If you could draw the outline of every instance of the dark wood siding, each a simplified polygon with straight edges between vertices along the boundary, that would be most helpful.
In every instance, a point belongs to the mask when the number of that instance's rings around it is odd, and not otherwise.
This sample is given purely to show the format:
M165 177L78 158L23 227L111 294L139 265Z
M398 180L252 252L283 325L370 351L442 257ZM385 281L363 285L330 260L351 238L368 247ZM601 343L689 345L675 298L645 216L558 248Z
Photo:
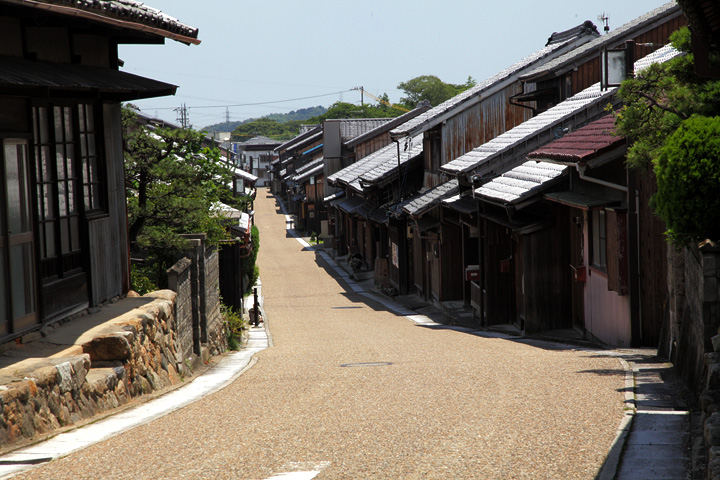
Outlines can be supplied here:
M563 238L567 238L568 230L566 222L558 222L555 226L522 237L522 259L524 279L518 279L518 296L523 295L524 299L525 329L527 333L572 328L571 277L569 266L570 262L570 252L563 246Z
M639 205L638 212L639 281L641 320L641 337L640 341L643 346L657 347L660 339L660 331L662 326L667 300L667 246L664 234L666 227L664 223L653 211L649 204L650 198L657 190L654 174L649 170L637 174L637 189L640 193L638 200Z
M355 146L354 150L355 154L355 161L359 160L375 152L391 143L391 141L389 133L384 133Z
M670 20L646 32L639 35L634 39L636 43L635 52L635 59L643 58L658 48L654 46L652 47L636 45L643 43L662 45L669 43L670 35L675 31L686 25L687 21L683 15ZM575 70L569 73L571 81L572 89L570 96L574 95L600 81L601 72L600 67L599 51L597 56L581 65ZM611 48L619 47L623 45L612 45Z
M516 83L482 100L477 104L448 119L442 127L442 156L441 161L443 165L455 159L531 118L532 114L531 110L510 104L510 97L523 91L520 83Z
M440 301L463 300L463 283L464 269L462 257L462 228L458 225L451 223L444 223L442 227L441 258L442 265L441 270L441 279L442 285Z
M490 221L485 221L485 266L486 312L488 325L512 323L515 317L514 309L515 305L515 299L514 295L515 289L513 257L514 248L513 242L506 228Z

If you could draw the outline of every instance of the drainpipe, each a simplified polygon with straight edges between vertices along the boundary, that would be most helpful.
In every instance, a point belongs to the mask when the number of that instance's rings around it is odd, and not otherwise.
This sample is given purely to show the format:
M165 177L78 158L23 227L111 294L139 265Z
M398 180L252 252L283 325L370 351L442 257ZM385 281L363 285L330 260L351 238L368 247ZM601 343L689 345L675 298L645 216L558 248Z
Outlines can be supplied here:
M636 347L640 347L642 340L642 310L640 300L640 283L639 274L640 268L639 261L640 257L639 252L639 221L638 217L639 203L639 193L636 189L636 173L627 167L627 183L629 190L627 201L628 207L628 240L629 260L628 265L630 305L631 325L631 346Z
M402 192L400 191L401 187L401 183L400 179L401 173L401 157L400 142L399 138L391 137L392 141L396 143L397 147L397 154L398 176L398 203L402 200L401 196Z

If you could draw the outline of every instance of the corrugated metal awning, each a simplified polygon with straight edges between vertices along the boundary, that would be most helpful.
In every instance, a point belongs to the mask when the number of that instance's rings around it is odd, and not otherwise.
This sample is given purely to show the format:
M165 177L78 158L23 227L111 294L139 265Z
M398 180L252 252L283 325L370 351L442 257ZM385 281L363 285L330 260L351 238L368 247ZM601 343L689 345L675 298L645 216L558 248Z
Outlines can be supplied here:
M97 97L119 101L128 101L176 94L177 86L109 68L104 68L48 62L38 62L20 58L5 56L0 56L0 90L4 94L28 96L44 98L70 93L80 97Z

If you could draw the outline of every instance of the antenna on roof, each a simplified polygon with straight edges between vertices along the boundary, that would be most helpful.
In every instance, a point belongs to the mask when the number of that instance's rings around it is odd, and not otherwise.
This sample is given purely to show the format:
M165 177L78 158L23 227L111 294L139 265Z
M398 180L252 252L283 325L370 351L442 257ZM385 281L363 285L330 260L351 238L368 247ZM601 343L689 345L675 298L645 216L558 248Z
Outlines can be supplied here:
M597 17L598 21L604 23L604 30L606 34L609 32L610 28L608 23L609 19L609 18L604 11L602 14Z

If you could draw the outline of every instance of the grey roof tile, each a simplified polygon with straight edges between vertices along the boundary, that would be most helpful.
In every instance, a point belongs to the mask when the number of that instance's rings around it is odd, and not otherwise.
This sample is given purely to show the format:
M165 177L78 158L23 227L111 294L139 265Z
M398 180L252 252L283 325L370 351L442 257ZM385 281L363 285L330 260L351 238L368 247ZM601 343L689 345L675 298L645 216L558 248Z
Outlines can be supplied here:
M325 122L336 122L340 123L340 130L341 140L344 142L348 142L355 138L384 125L393 120L393 118L368 118L364 119L330 119Z
M458 180L453 179L419 194L403 202L398 206L406 213L412 216L420 215L439 203L443 200L453 196L459 192Z
M149 27L153 33L185 43L191 43L198 44L198 29L187 25L155 8L135 0L37 0L33 2L23 2L24 5L44 10L50 10L57 14L89 17L96 21L121 23L125 28L148 31L148 28L135 27L135 25Z
M677 3L673 1L649 12L611 31L607 34L595 39L536 68L520 77L523 82L549 75L555 76L560 75L573 68L578 61L584 57L598 55L601 48L609 46L614 46L626 40L634 37L640 32L659 21L663 21L670 16L683 14Z
M376 127L346 142L346 146L350 148L362 142L375 137L405 123L411 119L430 109L431 105L425 100L414 109Z
M511 204L521 201L543 190L556 181L568 170L567 166L548 163L544 162L528 161L480 187L475 190L475 195L491 200Z
M543 48L498 73L479 83L475 86L442 103L391 131L391 136L415 135L434 126L440 121L440 117L456 109L461 111L474 103L470 101L474 96L477 102L481 94L487 95L494 86L498 89L503 88L507 83L517 80L520 74L537 65L544 60L561 54L572 48L590 41L598 35L596 31L580 30L578 34L559 42L548 44Z
M331 184L337 184L350 186L358 191L362 191L360 184L360 178L367 174L369 179L376 179L378 175L385 175L398 165L397 152L397 146L394 142L367 156L355 163L329 176L327 181ZM407 151L401 152L401 165L422 152L422 136L421 135L412 139Z
M285 142L278 146L273 150L277 151L286 151L295 148L300 144L309 138L322 135L322 126L316 125L311 128L307 128L297 136Z
M323 171L324 163L324 158L319 158L304 165L298 169L294 177L294 181L301 183L305 182L307 180L312 176L317 174Z
M442 166L441 170L456 175L473 172L483 175L491 173L500 173L510 168L529 153L553 139L553 130L557 130L556 135L562 134L560 130L566 122L571 127L594 120L588 113L591 107L597 111L597 117L604 114L604 105L616 94L617 88L612 88L602 91L599 82L544 112L450 162ZM652 63L662 63L680 54L674 48L667 46L635 62L635 71L639 72Z

